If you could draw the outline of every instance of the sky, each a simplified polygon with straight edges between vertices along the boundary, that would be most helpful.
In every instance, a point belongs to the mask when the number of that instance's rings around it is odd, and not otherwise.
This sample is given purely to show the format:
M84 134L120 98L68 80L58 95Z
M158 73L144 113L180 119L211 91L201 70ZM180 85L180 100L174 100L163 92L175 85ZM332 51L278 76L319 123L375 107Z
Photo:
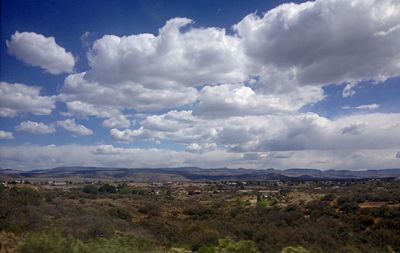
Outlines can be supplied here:
M400 2L396 0L319 0L313 1L209 0L187 1L109 1L105 0L67 1L48 0L44 1L4 0L1 4L0 129L0 167L24 170L53 168L59 166L154 167L198 166L204 168L226 167L268 169L306 168L362 170L367 169L400 168Z

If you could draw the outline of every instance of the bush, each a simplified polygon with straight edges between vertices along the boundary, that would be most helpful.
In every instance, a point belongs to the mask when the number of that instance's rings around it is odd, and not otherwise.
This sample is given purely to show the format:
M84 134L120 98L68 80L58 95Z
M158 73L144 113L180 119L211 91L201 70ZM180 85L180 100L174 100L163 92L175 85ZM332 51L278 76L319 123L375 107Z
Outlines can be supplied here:
M58 233L35 233L29 235L18 248L18 253L95 253L135 253L146 252L151 253L162 252L159 247L155 246L151 242L142 240L129 236L118 238L110 238L112 239L100 238L84 241L68 236L64 236Z
M220 239L216 251L218 253L258 253L260 252L257 247L255 243L255 242L248 240L243 240L236 242L230 239L230 238Z
M152 203L147 203L140 207L139 207L138 211L143 214L146 214L155 217L155 216L159 216L161 212L161 209L159 205Z
M126 236L119 238L112 238L110 239L100 238L86 242L83 253L139 253L143 252L154 253L159 253L163 252L159 247L155 246L153 242L143 240L130 236Z
M80 239L89 239L93 238L100 237L110 238L114 236L115 230L116 225L115 225L113 220L108 215L104 215L99 213L92 212L90 213L82 214L78 216L69 219L61 226L59 226L60 231L67 234L70 234Z
M333 194L327 194L323 196L321 200L324 201L333 201L335 199L335 195Z
M282 249L281 253L310 253L310 251L309 251L304 248L300 246L294 247L296 246L289 246Z
M117 191L117 188L115 186L107 184L102 185L99 189L99 192L114 193L118 192Z
M123 209L119 208L112 208L108 211L108 215L109 214L114 217L121 218L119 219L127 220L131 218L131 216L129 212Z
M97 194L99 190L98 189L96 186L92 185L87 185L83 187L83 191L84 193L93 194Z
M84 246L81 241L77 240L70 236L62 236L61 234L55 233L45 234L47 233L40 233L38 234L30 234L22 243L18 249L18 253L51 253L55 252L60 253L78 253L83 252Z
M206 245L201 246L198 250L198 253L217 253L214 247Z
M36 190L29 188L26 187L22 188L13 187L10 191L10 197L11 201L17 204L24 205L38 205L41 203L42 197L40 193Z

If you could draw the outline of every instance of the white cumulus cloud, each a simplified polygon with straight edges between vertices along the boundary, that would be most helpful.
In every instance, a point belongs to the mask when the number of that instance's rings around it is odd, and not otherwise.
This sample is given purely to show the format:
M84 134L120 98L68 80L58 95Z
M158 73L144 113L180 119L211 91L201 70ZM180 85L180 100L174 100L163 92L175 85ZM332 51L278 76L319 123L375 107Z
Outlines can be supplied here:
M5 82L0 82L0 117L13 117L19 114L24 113L31 113L37 115L49 115L55 107L55 101L54 97L42 96L41 97L40 92L41 88L36 86L30 86L23 84L17 84L19 83L12 84Z
M152 111L167 108L172 108L194 102L197 96L197 90L192 87L179 87L149 88L137 83L131 81L120 83L107 83L90 81L84 77L86 73L70 74L65 80L59 98L62 101L76 103L84 103L93 107L104 106L112 107L116 109L126 108L141 111Z
M227 35L224 29L212 27L208 28L196 28L190 27L192 20L185 18L174 18L167 21L156 36L152 34L142 34L120 37L113 35L107 35L95 42L89 54L89 62L91 69L87 74L90 79L106 83L118 83L129 81L141 84L147 87L169 87L182 85L187 86L197 86L201 83L212 84L226 82L238 82L246 80L247 76L244 70L245 59L241 47L240 41L234 36Z
M14 139L13 133L12 132L8 132L6 131L0 130L0 140Z
M138 137L143 134L143 129L142 127L140 128L135 130L125 129L126 130L111 129L110 132L111 135L115 140L125 142L133 141L136 137Z
M400 22L400 2L389 0L317 0L298 4L293 3L280 5L260 16L254 13L247 16L234 26L244 45L247 54L254 62L254 68L266 73L265 82L276 80L273 76L301 85L308 84L339 84L345 82L353 83L363 80L370 80L383 81L390 77L400 75L400 52L397 47L400 40L400 32L397 28ZM275 74L271 73L271 69L276 70Z
M9 52L31 65L39 66L51 73L69 72L56 97L40 96L40 88L21 84L0 83L0 116L14 117L26 113L49 115L55 107L55 101L65 103L67 111L59 113L65 117L86 120L97 117L102 126L110 128L109 133L116 143L143 140L153 143L171 141L183 147L185 151L125 148L109 145L44 147L40 146L22 146L21 150L29 151L39 148L34 152L26 154L22 157L36 166L47 166L44 161L54 165L90 162L97 165L178 166L218 166L271 167L282 168L289 167L348 168L355 169L399 166L399 160L392 155L397 154L400 141L400 113L378 113L379 104L364 104L353 106L342 106L346 114L330 118L308 111L309 106L324 100L331 92L323 93L327 85L343 85L342 95L351 104L361 81L382 82L389 78L400 76L400 2L391 0L317 0L296 4L283 4L262 14L253 13L240 20L231 31L216 27L199 27L189 18L171 18L155 34L141 33L124 36L106 35L90 43L87 53L89 68L79 73L71 73L75 62L73 56L55 43L54 38L30 33L15 33L7 43ZM48 125L49 129L37 122L23 122L15 129L46 132L55 127L61 127L77 136L90 135L94 132L71 118ZM2 149L5 164L22 166L16 158L16 150L8 147ZM71 161L65 161L64 153L71 155ZM85 33L82 38L84 43L90 33ZM52 62L70 62L61 66ZM30 37L33 45L25 45Z
M400 126L396 123L400 122L400 114L392 113L393 114L376 113L346 116L336 119L329 119L314 113L305 113L276 115L246 116L209 119L196 116L190 111L172 111L165 114L148 116L138 123L144 128L134 134L136 139L161 140L172 140L187 146L189 150L196 150L205 145L215 144L220 148L238 152L272 151L315 150L343 150L396 148L400 142ZM128 137L125 141L131 141Z
M24 62L33 66L38 66L52 74L59 74L64 72L71 73L75 64L75 60L72 54L68 52L62 47L57 44L54 37L48 37L32 32L20 32L16 31L6 43L7 44L8 52Z
M56 131L54 127L50 125L46 125L45 123L39 122L27 121L23 121L25 122L22 122L17 126L14 128L18 131L23 131L30 132L36 134L48 134L52 133Z
M94 132L90 129L82 125L76 123L75 119L68 119L61 121L57 121L56 124L61 127L70 132L74 135L83 136L92 135L93 133Z
M341 131L342 134L357 135L361 134L366 128L368 126L363 122L352 122L352 123L342 128Z
M108 128L129 128L131 123L130 121L126 116L122 115L116 115L104 120L102 124L104 126Z
M252 88L238 84L234 85L230 84L222 84L224 85L212 86L206 86L201 89L198 98L198 103L194 108L194 114L210 117L218 117L256 115L262 115L274 113L291 112L296 112L304 106L308 104L316 103L324 98L323 90L318 87L309 86L305 86L301 92L290 92L282 94L268 94L256 93Z

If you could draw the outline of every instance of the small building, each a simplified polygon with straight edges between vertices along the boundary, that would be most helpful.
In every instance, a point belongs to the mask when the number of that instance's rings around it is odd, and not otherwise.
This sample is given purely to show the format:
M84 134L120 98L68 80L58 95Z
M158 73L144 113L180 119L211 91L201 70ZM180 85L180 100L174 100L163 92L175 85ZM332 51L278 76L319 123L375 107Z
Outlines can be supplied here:
M244 189L236 191L241 194L250 193L254 192L252 191L254 190L249 190Z
M67 184L67 182L63 181L49 181L48 184L54 186L66 186Z
M280 191L278 190L259 190L259 194L261 194L261 196L266 197L277 196L275 195L279 194Z

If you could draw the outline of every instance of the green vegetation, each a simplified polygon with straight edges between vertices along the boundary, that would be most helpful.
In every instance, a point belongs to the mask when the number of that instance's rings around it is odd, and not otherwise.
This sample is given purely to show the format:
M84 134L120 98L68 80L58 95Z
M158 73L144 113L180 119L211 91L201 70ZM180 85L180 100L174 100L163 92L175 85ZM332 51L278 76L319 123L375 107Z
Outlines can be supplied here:
M68 236L64 236L58 233L47 232L49 233L33 233L23 240L21 244L18 248L18 252L23 253L51 252L68 253L90 253L94 252L99 253L116 253L114 252L125 253L145 252L152 253L163 252L168 253L191 252L191 251L181 248L174 247L168 250L155 246L152 242L138 239L134 237L128 236L117 238L105 239L107 238L100 238L84 241ZM260 253L254 242L246 240L236 242L228 238L219 240L218 246L201 246L198 253ZM303 252L301 251L287 251L290 252Z
M154 246L152 242L138 239L134 237L130 236L110 238L111 239L99 238L83 241L70 236L65 236L58 233L49 232L47 233L32 233L24 240L18 248L18 252L23 253L51 252L68 253L111 253L118 252L122 253L149 252L149 253L168 252L162 248Z
M351 252L357 253L400 252L400 182L364 181L366 182L316 182L312 183L292 182L285 183L249 182L245 186L226 183L188 184L186 193L164 185L135 187L126 183L77 185L61 188L43 187L36 185L10 185L0 188L0 250L5 247L13 250L8 252L33 253L58 252L62 253L87 252L158 252L239 253L243 252L292 253L310 253ZM189 190L197 194L188 195Z
M83 192L86 193L93 194L97 194L99 190L98 189L96 186L92 185L85 185L83 188Z
M283 253L309 253L311 252L307 250L300 246L294 247L296 246L288 246L290 247L286 247L280 252Z

